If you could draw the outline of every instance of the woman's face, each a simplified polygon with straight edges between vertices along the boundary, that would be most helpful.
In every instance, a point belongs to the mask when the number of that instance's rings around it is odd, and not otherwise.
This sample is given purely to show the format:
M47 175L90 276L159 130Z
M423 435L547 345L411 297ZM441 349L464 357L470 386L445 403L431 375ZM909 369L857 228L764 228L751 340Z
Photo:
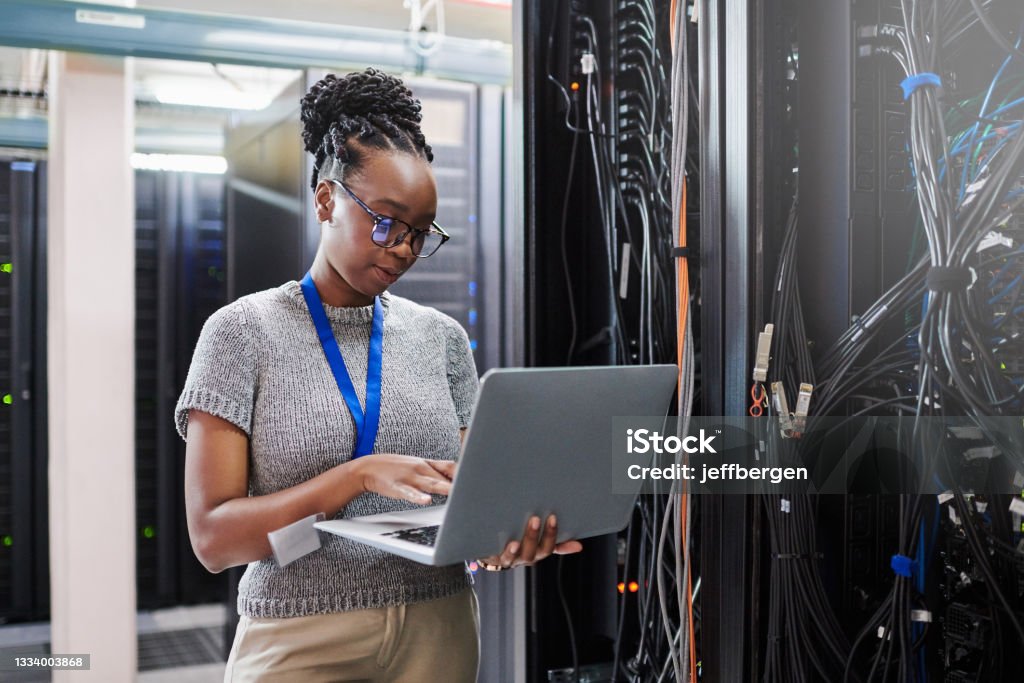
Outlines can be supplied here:
M356 303L365 304L384 291L417 261L409 245L410 235L400 244L391 248L380 247L371 240L374 223L373 218L341 186L322 180L315 189L315 201L318 221L323 225L320 248L331 269L341 280L337 283ZM374 212L399 219L417 228L428 228L435 217L437 202L436 184L429 164L423 159L407 153L367 150L359 171L349 175L344 184Z

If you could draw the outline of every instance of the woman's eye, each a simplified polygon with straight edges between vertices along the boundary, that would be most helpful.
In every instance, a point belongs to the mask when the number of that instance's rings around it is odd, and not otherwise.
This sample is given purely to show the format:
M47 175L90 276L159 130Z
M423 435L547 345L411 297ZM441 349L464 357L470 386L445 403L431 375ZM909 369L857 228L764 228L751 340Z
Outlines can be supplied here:
M380 217L377 222L374 231L374 239L378 241L385 241L388 237L394 222L392 219L384 217Z

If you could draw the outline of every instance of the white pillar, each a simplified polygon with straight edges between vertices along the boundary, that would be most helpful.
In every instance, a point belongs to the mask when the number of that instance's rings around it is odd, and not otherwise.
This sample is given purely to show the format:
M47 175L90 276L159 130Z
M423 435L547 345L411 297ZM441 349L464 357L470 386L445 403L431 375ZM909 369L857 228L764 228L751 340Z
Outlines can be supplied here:
M91 671L55 671L53 681L133 681L137 672L134 476L134 186L130 158L134 126L131 60L69 53L51 53L49 67L48 281L49 501L52 653L91 655Z

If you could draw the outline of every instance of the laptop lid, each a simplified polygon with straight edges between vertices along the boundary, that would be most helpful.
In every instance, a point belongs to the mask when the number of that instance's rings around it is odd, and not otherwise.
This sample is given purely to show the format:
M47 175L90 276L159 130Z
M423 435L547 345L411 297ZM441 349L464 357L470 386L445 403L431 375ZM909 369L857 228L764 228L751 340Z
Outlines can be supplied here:
M674 364L649 366L622 366L492 369L484 375L435 548L434 565L500 552L508 541L521 538L530 516L556 514L559 525L558 542L620 531L628 522L637 494L612 494L612 417L666 415L676 384L678 369Z

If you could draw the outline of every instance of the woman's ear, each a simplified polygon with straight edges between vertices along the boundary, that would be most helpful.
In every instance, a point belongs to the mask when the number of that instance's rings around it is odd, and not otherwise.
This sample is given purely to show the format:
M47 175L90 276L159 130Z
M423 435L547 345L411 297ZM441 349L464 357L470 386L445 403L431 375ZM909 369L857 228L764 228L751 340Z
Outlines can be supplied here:
M328 220L332 217L334 208L333 185L330 181L320 179L314 191L314 202L317 222L322 223Z

